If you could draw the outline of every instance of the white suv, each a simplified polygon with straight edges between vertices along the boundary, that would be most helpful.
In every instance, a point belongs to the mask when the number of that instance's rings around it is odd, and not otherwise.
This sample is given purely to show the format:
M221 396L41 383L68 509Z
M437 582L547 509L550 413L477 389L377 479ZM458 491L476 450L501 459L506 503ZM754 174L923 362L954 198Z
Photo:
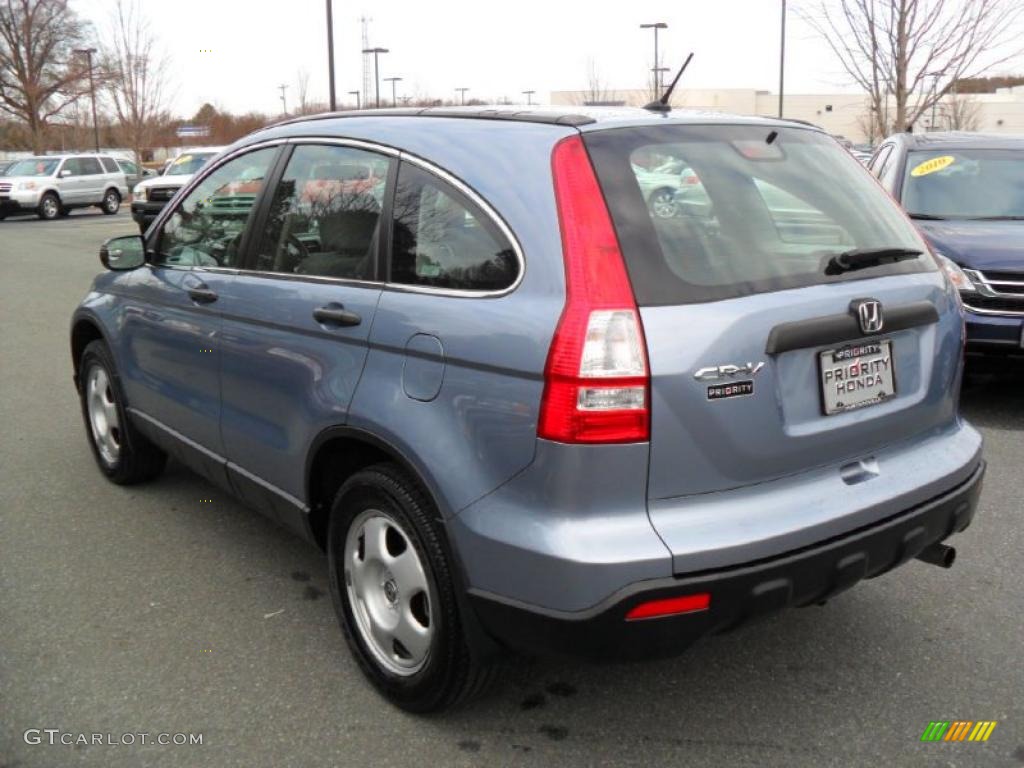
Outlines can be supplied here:
M41 219L52 219L68 214L72 208L98 206L106 215L118 213L122 199L130 194L124 173L112 157L92 154L33 156L14 163L0 180L0 219L12 214L36 213Z

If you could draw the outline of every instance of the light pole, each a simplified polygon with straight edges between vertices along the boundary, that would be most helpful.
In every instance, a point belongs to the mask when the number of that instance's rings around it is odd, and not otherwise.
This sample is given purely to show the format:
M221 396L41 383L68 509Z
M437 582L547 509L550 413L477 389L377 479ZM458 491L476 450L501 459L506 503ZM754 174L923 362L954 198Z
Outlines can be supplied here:
M781 0L780 50L779 71L779 91L778 116L781 120L783 116L784 74L785 52L785 30L787 6L786 0Z
M361 109L360 103L360 90L348 91L348 95L354 95L356 99L356 108L357 110Z
M363 49L362 53L366 54L371 52L374 56L375 96L375 104L376 108L380 108L379 87L380 80L379 75L379 65L378 56L382 53L388 53L389 49L378 47Z
M334 50L333 39L333 23L332 0L326 0L326 12L328 51L329 81L329 103L331 112L336 110L335 79Z
M930 123L929 127L931 131L935 131L936 102L937 104L937 83L942 74L941 72L932 72L925 75L932 77L932 99Z
M537 91L533 90L526 90L521 93L527 96L527 105L532 105L532 95Z
M94 129L94 134L95 150L98 154L100 150L100 145L97 116L95 91L92 61L92 57L98 50L94 48L86 49L74 49L73 53L86 56L89 73L89 79Z
M398 81L402 81L404 79L401 77L391 77L383 79L386 81L390 81L392 85L393 107L397 107L396 84Z
M659 94L663 86L663 73L671 71L666 67L655 67L652 70Z
M469 90L467 86L454 89L460 93L460 105L465 105L465 92Z
M286 95L285 93L288 86L287 84L281 84L277 87L281 92L281 99L283 107L283 115L287 116L287 112Z
M648 23L639 25L641 29L653 29L654 33L654 62L653 67L656 68L659 66L658 52L658 32L662 29L667 29L668 24L660 21L655 23ZM660 99L660 87L657 73L655 73L654 88L654 100Z

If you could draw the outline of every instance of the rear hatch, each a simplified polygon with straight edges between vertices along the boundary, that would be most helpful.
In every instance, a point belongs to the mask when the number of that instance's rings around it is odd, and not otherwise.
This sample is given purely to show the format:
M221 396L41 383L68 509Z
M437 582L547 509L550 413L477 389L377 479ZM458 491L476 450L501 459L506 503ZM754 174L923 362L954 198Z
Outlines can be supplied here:
M589 131L584 136L615 225L643 323L651 370L651 447L648 496L653 500L735 489L869 456L874 451L950 423L957 417L955 383L961 352L961 316L951 291L912 225L862 167L829 137L816 130L768 125L665 125ZM667 216L663 198L656 211L644 193L648 168L688 168L700 184L682 184L674 214Z

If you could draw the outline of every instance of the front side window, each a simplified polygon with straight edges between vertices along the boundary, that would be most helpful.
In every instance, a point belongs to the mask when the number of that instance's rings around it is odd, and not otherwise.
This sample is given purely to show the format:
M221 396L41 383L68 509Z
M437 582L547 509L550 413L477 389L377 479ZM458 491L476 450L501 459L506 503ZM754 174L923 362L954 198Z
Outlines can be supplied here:
M171 216L167 219L159 236L156 264L168 266L211 266L238 267L241 241L277 151L277 147L268 147L238 157L219 167L203 180L179 203Z
M385 156L357 148L332 145L302 145L296 147L275 192L263 236L257 251L255 269L270 272L361 280L374 279L381 213L390 162Z
M1024 219L1024 149L957 149L945 150L913 151L909 153L904 173L902 197L904 206L911 215L925 218L998 219Z
M818 284L936 269L914 227L856 161L831 138L817 131L791 127L724 125L667 125L587 132L585 139L614 222L638 302L650 305L693 303ZM833 257L853 250L917 250L917 257L836 274L826 270ZM667 179L652 185L653 170L669 166L689 168L672 186Z
M400 168L394 201L391 273L390 282L455 290L496 291L510 287L518 276L518 265L513 246L489 217L463 195L441 179L409 163L403 163Z

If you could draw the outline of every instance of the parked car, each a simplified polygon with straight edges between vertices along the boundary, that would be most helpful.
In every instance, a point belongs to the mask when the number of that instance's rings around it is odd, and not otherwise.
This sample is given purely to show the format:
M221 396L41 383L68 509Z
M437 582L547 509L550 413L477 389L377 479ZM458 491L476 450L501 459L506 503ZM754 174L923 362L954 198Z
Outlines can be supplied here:
M55 155L34 157L14 162L0 182L0 220L9 215L34 213L43 219L53 219L67 214L74 208L97 206L106 214L115 214L119 210L122 199L129 194L125 176L113 158L103 155L81 154L77 155Z
M209 147L188 150L169 163L160 175L147 178L133 187L133 198L131 206L132 215L143 234L166 204L192 177L203 165L221 151L223 147Z
M7 169L13 165L15 161L0 161L0 176L6 175Z
M1010 356L1024 356L1024 136L992 135L958 132L920 134L896 134L881 144L869 167L888 191L901 202L954 279L967 312L967 353L978 359L1000 360Z
M821 130L785 121L678 112L529 110L519 107L336 114L285 122L242 139L201 169L158 216L145 235L110 239L99 252L106 270L72 316L71 349L86 431L101 473L121 485L154 479L170 455L325 550L331 594L347 642L365 676L390 700L411 711L439 710L482 689L505 648L589 656L646 658L679 652L697 638L789 606L811 605L915 558L949 567L955 552L942 542L972 522L984 473L980 436L958 413L964 317L954 288L900 208ZM652 149L694 170L715 210L710 217L659 217L648 206L634 159ZM828 225L794 234L776 225L754 180L812 204ZM314 199L302 192L325 164L369 166L375 187Z
M133 190L142 180L156 176L155 172L139 165L134 161L130 159L121 157L115 157L114 159L126 177L127 186Z
M632 169L646 201L652 213L661 218L669 218L678 215L681 200L686 196L686 186L699 184L699 179L688 166L677 161L670 160L657 164L652 168L642 163L633 163Z

